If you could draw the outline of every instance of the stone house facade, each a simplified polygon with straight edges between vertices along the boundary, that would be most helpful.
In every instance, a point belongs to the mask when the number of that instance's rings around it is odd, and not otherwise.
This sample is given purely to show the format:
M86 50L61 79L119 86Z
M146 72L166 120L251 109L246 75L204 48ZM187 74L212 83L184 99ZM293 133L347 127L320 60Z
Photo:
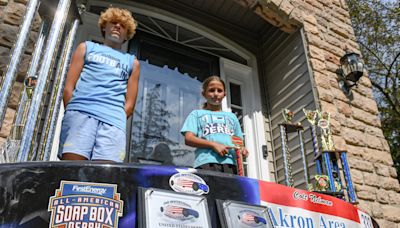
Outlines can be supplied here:
M372 92L372 84L366 75L362 77L357 87L353 89L353 100L347 98L339 87L336 72L339 65L339 60L344 53L344 47L359 53L359 48L355 38L345 0L234 0L239 4L254 12L270 24L284 32L290 34L302 28L304 32L305 42L305 48L312 78L313 89L318 99L316 106L325 111L331 113L332 127L336 149L347 150L353 181L355 186L360 208L364 210L377 220L381 227L400 227L400 187L388 144L384 137L378 115L378 108ZM26 0L0 0L0 72L3 76L8 61L11 49L24 13ZM19 95L22 88L22 80L27 71L30 59L40 22L39 16L36 18L22 62L19 68L17 80L13 88L13 93L0 134L0 145L4 142L11 129L11 124L14 117Z

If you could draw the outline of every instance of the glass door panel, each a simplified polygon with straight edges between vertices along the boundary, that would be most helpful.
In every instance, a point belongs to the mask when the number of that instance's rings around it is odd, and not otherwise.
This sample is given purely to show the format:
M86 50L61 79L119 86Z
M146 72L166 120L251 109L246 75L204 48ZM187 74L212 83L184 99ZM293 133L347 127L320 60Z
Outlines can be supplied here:
M201 106L201 82L193 78L186 74L181 73L176 70L172 70L167 67L162 68L151 64L145 61L140 61L141 67L141 75L138 96L134 115L132 121L131 139L130 154L131 160L147 163L178 165L179 166L192 166L194 159L193 148L184 145L184 138L180 133L180 129L187 116L192 110L197 109Z

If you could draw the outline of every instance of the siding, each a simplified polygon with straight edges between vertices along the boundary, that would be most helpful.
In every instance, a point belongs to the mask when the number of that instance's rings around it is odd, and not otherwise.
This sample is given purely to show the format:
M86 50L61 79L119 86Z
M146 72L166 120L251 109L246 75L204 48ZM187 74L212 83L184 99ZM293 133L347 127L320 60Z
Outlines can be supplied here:
M308 68L307 60L300 31L290 35L279 31L275 31L265 33L262 51L263 60L262 64L263 66L264 84L266 85L269 115L265 122L271 127L266 129L271 138L267 141L272 141L272 156L274 170L273 171L277 183L285 184L282 152L280 136L279 123L283 122L282 110L287 108L294 112L294 122L301 122L305 129L304 135L309 171L313 175L315 172L313 157L312 142L309 128L309 124L302 111L303 108L312 109L316 108L312 85ZM293 177L297 188L306 188L299 144L299 140L296 133L289 134L289 149L291 152L291 160Z

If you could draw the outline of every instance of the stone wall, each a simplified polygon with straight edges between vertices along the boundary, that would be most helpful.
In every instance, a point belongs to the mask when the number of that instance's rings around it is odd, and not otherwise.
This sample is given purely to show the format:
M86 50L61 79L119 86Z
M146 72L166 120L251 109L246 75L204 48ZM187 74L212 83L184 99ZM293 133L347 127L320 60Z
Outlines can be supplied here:
M331 113L335 147L339 149L347 150L351 172L359 203L359 207L374 217L382 227L400 227L400 188L396 173L390 153L390 148L384 137L378 115L378 108L373 96L371 82L367 76L362 77L357 88L353 89L353 99L347 98L338 86L337 76L335 72L339 65L339 58L345 54L345 47L360 54L358 45L352 28L347 6L345 0L235 0L243 5L251 8L258 14L270 23L289 33L303 27L306 40L306 47L313 75L321 109Z
M0 0L0 75L4 75L10 59L11 51L18 33L20 24L22 23L22 19L25 13L27 0ZM0 133L0 146L4 143L11 130L11 125L15 115L16 109L23 86L22 83L28 69L29 64L34 47L34 42L36 41L41 20L37 15L32 26L32 31L29 36L28 43L19 65L16 82L14 83L12 93L9 100L8 107Z

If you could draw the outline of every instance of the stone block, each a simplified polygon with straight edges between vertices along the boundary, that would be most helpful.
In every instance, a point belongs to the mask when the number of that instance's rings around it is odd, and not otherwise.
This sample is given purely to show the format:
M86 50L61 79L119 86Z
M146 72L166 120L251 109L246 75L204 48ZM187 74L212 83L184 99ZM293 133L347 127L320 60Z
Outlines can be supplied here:
M333 139L335 147L335 149L340 150L348 151L347 150L347 146L345 141L342 137L334 135L333 134Z
M364 153L363 158L367 161L369 161L373 163L380 163L385 165L389 165L389 166L393 164L393 161L391 155L389 151L385 151L374 149L368 148L364 148Z
M331 81L331 86L332 86L331 88L332 92L335 96L336 99L344 102L348 102L349 100L344 93L339 87L338 82L337 80Z
M366 126L365 128L365 132L368 134L373 135L379 138L384 138L383 132L381 128L370 126Z
M367 172L371 173L374 171L374 167L373 167L372 163L363 160L358 157L348 156L348 161L350 168L353 168L358 170Z
M11 109L16 109L20 98L21 93L24 88L24 87L23 83L19 82L15 82L13 86L12 93L10 97L9 104L8 102L8 107L13 108Z
M6 112L1 129L0 133L0 137L4 137L5 138L10 134L12 126L12 124L15 114L15 110L13 109L7 108Z
M369 201L364 200L362 199L358 199L358 208L359 208L368 214L370 214L371 216L372 212L372 203Z
M388 191L387 191L383 189L378 189L376 193L377 193L377 198L378 202L383 203L381 204L386 204L390 203L390 201Z
M391 177L396 178L397 178L398 175L397 172L396 168L393 167L389 167L389 172Z
M353 183L360 184L360 185L364 184L364 181L363 172L360 171L355 169L351 169L350 172L351 172L351 176Z
M374 164L376 173L381 176L390 177L389 166L379 163L376 163Z
M384 218L390 221L395 222L400 222L400 206L384 205L382 206L384 217Z
M355 187L356 192L357 194L357 198L370 201L375 201L376 199L376 188L364 185L360 185L356 184Z
M356 107L369 112L369 113L377 115L379 111L378 112L378 107L376 101L373 99L371 99L355 91L353 91L353 99L350 103Z
M354 157L355 156L362 157L365 152L364 151L364 147L357 146L351 145L346 145L347 149L347 153Z
M379 187L380 185L380 177L374 173L364 173L364 181L366 185L375 187Z
M389 190L400 191L399 182L398 180L390 177L382 177L381 180L381 187L383 187L385 189Z
M366 124L362 122L351 118L345 118L344 123L343 121L343 125L344 125L350 128L363 132L365 132L365 130L368 126L369 125L364 125Z
M345 140L347 144L359 146L363 146L365 145L364 138L364 133L360 131L346 127L343 127L341 131L342 135L342 136Z
M331 121L331 130L333 134L338 135L341 133L341 125L339 121L335 119L338 119L336 118L331 118L330 123Z
M383 218L384 214L383 216L382 205L380 203L374 202L375 203L371 203L371 209L372 213L371 216L372 216L376 219L378 219Z
M0 6L4 6L8 4L8 0L0 0Z
M0 44L3 46L9 47L11 48L17 36L18 28L18 26L14 26L6 24L2 23L4 24L0 24Z
M334 97L329 89L326 89L322 87L317 87L317 90L319 98L324 101L331 103L333 103L334 99Z
M339 67L338 65L332 62L328 61L325 62L326 68L327 70L333 73L337 72L336 71Z
M324 54L324 50L317 47L313 45L309 45L308 48L310 57L313 58L317 59L323 62L325 59Z
M5 47L0 46L0 69L3 69L5 71L8 64L9 64L10 54L10 49Z
M352 115L352 111L351 106L350 104L339 100L336 100L335 103L338 108L338 111L343 114L347 117L350 117Z
M314 15L312 14L305 14L303 17L303 19L304 21L309 23L313 25L317 25L318 24L316 19Z
M314 70L313 74L316 87L321 87L326 89L330 89L331 88L330 83L330 79L325 75L319 72L315 71Z
M392 205L393 204L400 204L400 193L398 192L392 191L388 191L389 199Z
M19 26L22 22L22 20L24 16L26 10L26 6L24 4L16 3L10 3L7 8L6 13L4 17L4 22L8 24Z
M352 106L353 118L360 121L372 126L380 127L381 125L380 121L377 115L372 114L356 107Z
M357 84L359 85L355 88L353 88L353 91L356 91L365 96L371 99L374 99L373 93L371 88L365 86L360 84Z
M313 24L307 22L303 22L303 24L304 32L312 34L319 36L320 36L320 33L317 26Z
M382 146L381 139L373 135L366 133L365 134L365 143L368 147L376 149L382 149Z
M337 118L338 114L337 111L337 107L332 103L326 102L321 100L320 102L321 110L325 111L331 114L331 119L333 118Z

